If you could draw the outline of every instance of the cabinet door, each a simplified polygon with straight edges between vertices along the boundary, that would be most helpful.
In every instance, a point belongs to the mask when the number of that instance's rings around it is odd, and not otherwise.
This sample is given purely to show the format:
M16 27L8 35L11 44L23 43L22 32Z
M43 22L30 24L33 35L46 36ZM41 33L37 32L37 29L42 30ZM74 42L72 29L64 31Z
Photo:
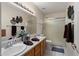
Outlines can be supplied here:
M45 52L45 48L46 44L45 46L46 42L45 44L46 41L44 39L41 43L41 56L43 56Z
M38 44L35 48L35 56L40 56L41 54L41 44Z
M34 56L34 48L32 49L23 55L26 56Z

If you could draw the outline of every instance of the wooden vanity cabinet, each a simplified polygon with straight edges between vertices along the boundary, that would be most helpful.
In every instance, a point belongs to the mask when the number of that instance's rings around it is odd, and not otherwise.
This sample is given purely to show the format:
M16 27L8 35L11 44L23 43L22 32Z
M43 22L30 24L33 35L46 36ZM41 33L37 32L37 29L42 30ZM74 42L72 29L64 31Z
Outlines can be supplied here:
M23 55L26 56L34 56L34 48L32 49Z
M45 52L46 40L44 40L42 41L29 51L24 54L24 56L43 56Z
M41 56L41 43L39 43L35 48L35 56Z
M43 56L45 52L46 42L44 39L41 43L41 56Z

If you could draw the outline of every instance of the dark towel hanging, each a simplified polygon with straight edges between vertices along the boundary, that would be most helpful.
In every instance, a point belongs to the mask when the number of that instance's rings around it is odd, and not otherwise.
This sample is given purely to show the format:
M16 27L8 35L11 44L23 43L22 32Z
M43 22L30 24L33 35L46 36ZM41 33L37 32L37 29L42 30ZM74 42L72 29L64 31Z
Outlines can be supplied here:
M69 20L71 17L71 6L69 6L68 9L68 14L67 12L68 16Z
M68 26L67 37L67 42L71 42L72 38L72 34L71 23L69 23Z
M64 36L64 38L67 38L67 25L65 25Z
M66 25L65 28L64 34L64 38L66 38L66 41L69 42L74 43L74 26L70 23Z
M67 12L69 20L70 19L72 19L72 15L75 15L74 14L74 7L73 6L69 6L68 8L68 12ZM74 17L75 16L73 16L73 17Z
M16 30L17 30L16 26L12 26L11 35L14 36L16 35Z

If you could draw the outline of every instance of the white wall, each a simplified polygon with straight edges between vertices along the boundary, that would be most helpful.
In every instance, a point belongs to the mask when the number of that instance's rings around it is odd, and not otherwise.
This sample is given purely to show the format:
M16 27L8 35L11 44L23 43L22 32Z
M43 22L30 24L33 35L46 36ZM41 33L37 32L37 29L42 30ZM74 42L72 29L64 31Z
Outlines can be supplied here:
M64 17L66 16L66 12L56 12L58 13L53 13L45 15L46 18L53 18Z
M79 50L79 2L75 2L77 3L74 3L74 9L75 11L74 16L75 14L74 23L74 43L76 44L78 52Z

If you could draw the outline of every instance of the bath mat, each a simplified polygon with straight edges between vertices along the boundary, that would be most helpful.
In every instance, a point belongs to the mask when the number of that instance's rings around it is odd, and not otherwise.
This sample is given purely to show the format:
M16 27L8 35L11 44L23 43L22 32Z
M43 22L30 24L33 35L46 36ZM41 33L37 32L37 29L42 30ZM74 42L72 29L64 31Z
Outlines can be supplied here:
M52 47L52 51L61 52L59 53L64 53L64 49L55 47Z

